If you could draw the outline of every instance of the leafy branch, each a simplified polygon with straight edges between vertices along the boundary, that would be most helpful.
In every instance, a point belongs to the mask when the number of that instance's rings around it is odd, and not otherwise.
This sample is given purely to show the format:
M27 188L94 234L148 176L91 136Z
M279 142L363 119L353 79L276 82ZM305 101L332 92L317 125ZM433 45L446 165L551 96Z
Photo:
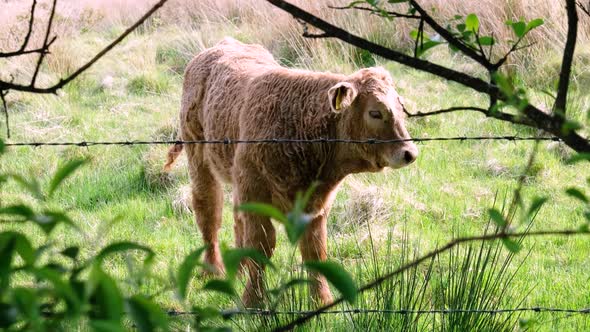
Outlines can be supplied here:
M344 42L368 51L379 56L460 84L475 91L487 95L490 100L489 109L483 114L504 121L525 125L548 132L560 138L569 146L578 152L590 152L590 141L579 133L569 128L564 128L567 122L564 118L565 111L557 111L567 94L567 82L571 74L571 63L565 58L560 74L560 85L553 113L549 113L531 104L524 95L509 85L500 86L497 80L502 78L498 71L510 54L522 48L521 41L527 33L544 22L539 19L529 21L508 22L518 39L511 48L498 62L494 63L483 52L483 46L489 44L490 48L495 44L492 36L479 36L476 32L479 28L479 22L472 16L467 19L463 28L466 35L478 36L471 45L450 30L444 28L436 21L415 0L393 1L395 3L409 3L411 19L423 21L432 28L452 46L480 64L490 72L489 82L468 74L389 48L385 47L353 34L322 19L284 0L266 0L271 4L291 14L295 18L320 30L321 34L315 34L314 38L336 38ZM522 117L516 117L509 113L502 112L498 106L498 100L509 106L514 106L522 113ZM575 17L575 0L567 0L568 17ZM425 45L424 32L417 31L415 40ZM575 21L570 20L569 36L576 35ZM574 50L575 44L569 37L565 53ZM378 15L387 15L387 11L372 7L364 10L373 9ZM362 2L354 1L353 8ZM373 6L376 1L365 1ZM526 120L514 121L521 118Z

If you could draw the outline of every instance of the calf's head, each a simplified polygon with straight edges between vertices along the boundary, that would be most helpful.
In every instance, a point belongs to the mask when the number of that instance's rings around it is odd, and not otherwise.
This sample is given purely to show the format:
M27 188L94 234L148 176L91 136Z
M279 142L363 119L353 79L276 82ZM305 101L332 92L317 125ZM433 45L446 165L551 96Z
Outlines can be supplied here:
M405 127L403 107L400 97L394 88L392 79L389 73L383 68L368 68L359 71L351 75L347 80L339 82L330 88L328 92L329 101L333 112L340 114L339 127L340 138L363 140L369 139L384 140L405 140L411 138ZM400 168L409 165L417 159L418 149L412 141L403 141L398 143L389 144L362 144L350 146L350 158L355 158L363 161L368 166L368 170L380 170L385 167Z

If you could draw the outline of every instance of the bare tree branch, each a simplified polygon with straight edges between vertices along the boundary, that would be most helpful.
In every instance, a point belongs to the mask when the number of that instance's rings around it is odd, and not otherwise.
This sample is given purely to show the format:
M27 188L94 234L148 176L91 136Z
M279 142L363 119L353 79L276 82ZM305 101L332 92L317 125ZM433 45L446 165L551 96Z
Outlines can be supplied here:
M442 78L459 83L474 90L489 95L492 106L498 100L507 101L512 98L501 93L497 86L484 81L478 78L431 62L409 56L403 53L384 47L352 34L321 19L284 0L266 0L272 4L286 11L296 18L308 23L321 30L331 37L339 39L349 44L366 50L390 60L406 65L412 68L427 72ZM579 152L590 152L590 141L574 131L562 132L561 121L553 116L528 103L522 108L523 113L532 123L531 127L544 130L560 138L573 149Z
M58 82L51 86L43 88L38 87L33 84L24 85L11 82L0 81L0 91L4 91L11 90L44 94L47 93L55 93L76 78L90 67L124 39L139 26L143 23L156 11L165 4L169 0L160 0L137 21L112 42L97 54L90 60L70 75L65 78L60 79ZM46 44L50 42L49 40Z
M455 112L460 111L475 111L483 114L487 117L489 117L517 124L531 126L535 124L523 117L519 117L516 115L502 112L498 111L491 111L488 109L478 107L464 106L458 106L456 107L450 107L450 108L427 112L417 112L411 113L404 108L403 110L406 115L410 118L417 117L424 117L437 115Z
M463 237L457 238L449 242L445 245L426 254L406 264L391 272L381 276L366 284L358 289L359 294L376 287L388 280L412 268L416 267L422 263L451 249L459 245L472 242L490 241L502 239L525 237L534 237L559 235L563 236L590 235L590 231L586 230L549 230L545 231L509 233L503 231L499 233L481 235L479 236ZM285 325L275 329L272 331L289 331L301 325L324 312L343 302L344 298L340 297L333 302L305 315L300 317Z
M267 1L291 14L296 18L304 21L323 31L332 37L336 38L355 46L369 51L375 54L400 63L435 75L461 84L483 93L499 94L497 87L493 86L481 79L466 74L425 60L419 59L374 43L350 33L323 20L283 0L267 0Z
M553 108L553 110L559 118L563 118L565 116L568 90L570 78L578 31L578 18L576 4L576 0L566 0L566 6L568 21L568 30L560 74L557 95Z

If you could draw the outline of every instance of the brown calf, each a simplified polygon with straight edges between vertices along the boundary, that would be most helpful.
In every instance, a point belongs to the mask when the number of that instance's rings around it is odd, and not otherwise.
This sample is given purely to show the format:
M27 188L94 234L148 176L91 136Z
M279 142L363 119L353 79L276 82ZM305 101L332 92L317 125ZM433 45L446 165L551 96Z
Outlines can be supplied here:
M257 45L247 45L226 37L217 45L198 54L189 64L185 72L180 120L180 135L182 140L252 139L282 138L293 139L337 138L342 139L406 139L410 137L405 128L402 107L389 73L381 68L363 69L349 76L290 69L279 66L268 51ZM222 217L222 182L232 183L235 207L245 202L263 202L272 204L284 211L290 211L296 192L305 190L316 180L319 185L308 205L308 212L314 217L299 244L303 260L325 260L327 256L326 239L326 220L339 185L344 177L352 173L381 171L384 167L398 168L408 165L416 159L418 151L413 142L402 142L394 144L249 144L227 145L186 145L192 188L192 202L195 215L205 243L210 245L204 259L222 274L223 268L218 243L218 233ZM257 248L270 257L275 249L276 238L275 229L269 218L248 213L235 212L234 217L236 246ZM259 305L263 297L262 279L264 267L248 262L249 280L243 298L245 306ZM332 302L332 298L327 282L322 276L312 274L312 290L316 297L324 303ZM183 148L181 144L170 149L166 168L170 167Z

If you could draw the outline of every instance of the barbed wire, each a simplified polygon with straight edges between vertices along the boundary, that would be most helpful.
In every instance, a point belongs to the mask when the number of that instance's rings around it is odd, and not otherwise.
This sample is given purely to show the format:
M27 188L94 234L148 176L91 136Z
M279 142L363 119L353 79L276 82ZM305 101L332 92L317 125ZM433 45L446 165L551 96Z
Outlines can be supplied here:
M590 314L590 307L579 309L544 307L525 307L521 308L487 309L439 309L423 310L401 309L354 309L332 310L321 312L320 315L349 314L371 314L376 313L410 315L413 314L449 314L464 313L487 314L503 314L521 312L544 313L557 313L580 314ZM287 315L306 315L315 311L290 311L254 309L241 310L237 309L233 310L226 310L221 312L222 317L229 317L237 315L253 315L264 316ZM170 310L166 313L170 316L197 315L199 312Z
M388 140L370 139L357 140L353 139L322 138L306 139L275 138L259 139L232 139L228 138L208 140L155 140L151 141L145 140L105 141L54 142L23 142L5 143L5 146L13 147L22 146L38 147L49 146L73 146L80 147L103 146L122 146L145 145L178 145L201 144L222 144L226 145L239 144L314 144L329 143L352 144L392 144L406 142L459 141L466 141L489 140L497 141L501 140L512 141L562 141L557 137L543 137L532 136L524 137L513 135L508 136L465 136L443 137L428 137L401 139L392 139Z

